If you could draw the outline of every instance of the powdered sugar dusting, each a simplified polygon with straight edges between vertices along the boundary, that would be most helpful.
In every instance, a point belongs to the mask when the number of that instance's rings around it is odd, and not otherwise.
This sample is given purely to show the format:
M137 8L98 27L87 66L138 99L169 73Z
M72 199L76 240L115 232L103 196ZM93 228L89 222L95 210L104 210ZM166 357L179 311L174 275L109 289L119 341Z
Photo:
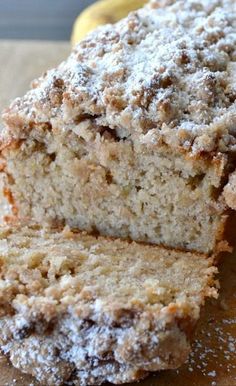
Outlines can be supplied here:
M146 7L113 26L109 25L101 28L92 33L74 49L70 57L55 70L50 71L43 77L34 83L34 89L21 99L17 99L3 116L12 136L23 137L32 123L49 122L54 125L58 124L66 129L77 121L88 115L92 117L97 125L108 126L117 131L118 135L123 138L130 136L134 139L141 134L146 134L150 129L155 129L169 146L180 146L195 152L220 150L225 151L235 146L234 129L236 121L235 104L236 91L234 79L236 53L235 49L236 37L236 9L234 0L227 0L175 1L153 1Z

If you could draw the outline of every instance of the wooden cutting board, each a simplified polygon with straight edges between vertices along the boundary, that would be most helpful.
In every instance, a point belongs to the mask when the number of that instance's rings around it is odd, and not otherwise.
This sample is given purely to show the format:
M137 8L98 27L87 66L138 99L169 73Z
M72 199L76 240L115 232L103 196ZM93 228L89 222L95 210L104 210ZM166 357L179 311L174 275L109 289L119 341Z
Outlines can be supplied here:
M202 318L199 324L193 344L193 351L188 362L178 370L161 372L150 377L137 385L142 386L236 386L236 252L231 255L224 255L220 267L221 295L217 301L208 302L202 314ZM68 43L42 42L14 42L0 41L0 109L7 105L9 100L25 92L31 80L49 68L54 66L66 57L70 48ZM38 385L33 378L21 374L10 365L6 358L0 356L0 386L8 386L15 385L19 386ZM232 240L236 240L234 229L236 230L236 222L231 224L230 231Z

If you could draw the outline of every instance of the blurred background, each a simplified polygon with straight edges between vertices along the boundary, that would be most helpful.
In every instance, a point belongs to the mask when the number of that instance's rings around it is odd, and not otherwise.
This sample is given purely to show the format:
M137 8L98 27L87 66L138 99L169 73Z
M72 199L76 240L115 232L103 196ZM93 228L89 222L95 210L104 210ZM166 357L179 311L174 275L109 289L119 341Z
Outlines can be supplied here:
M147 0L104 0L100 1L90 0L0 0L0 111L10 104L8 103L18 96L22 95L29 89L31 81L47 71L47 70L56 66L65 59L69 54L73 45L77 43L86 36L87 33L102 24L113 23L126 16L130 11L142 7ZM86 7L87 11L78 17ZM1 125L1 113L0 115L0 127ZM95 3L92 9L90 6Z
M0 0L0 39L26 39L49 40L59 40L64 41L70 39L71 30L73 23L80 12L87 6L93 3L95 0Z
M74 22L83 9L95 2L95 0L0 0L0 127L1 125L1 110L8 105L10 101L26 92L29 87L32 80L42 74L48 69L57 65L68 56L71 49L71 44L70 39Z

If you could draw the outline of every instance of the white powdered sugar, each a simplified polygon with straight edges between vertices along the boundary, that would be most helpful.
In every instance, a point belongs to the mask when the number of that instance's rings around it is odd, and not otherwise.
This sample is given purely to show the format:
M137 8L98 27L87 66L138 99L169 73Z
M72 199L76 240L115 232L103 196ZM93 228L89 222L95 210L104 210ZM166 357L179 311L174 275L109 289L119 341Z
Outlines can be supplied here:
M33 125L42 122L54 125L59 122L59 126L68 130L69 125L81 122L89 117L99 126L109 126L122 138L138 136L154 129L160 133L164 142L171 146L181 146L186 150L196 152L233 149L235 144L234 130L236 119L235 106L236 92L234 79L235 67L231 65L236 61L235 45L236 41L236 15L235 2L231 0L202 0L197 3L193 0L165 1L152 2L143 9L134 13L114 26L109 25L99 28L78 45L67 60L56 69L51 71L34 83L35 88L24 97L16 100L3 116L12 136L23 138Z

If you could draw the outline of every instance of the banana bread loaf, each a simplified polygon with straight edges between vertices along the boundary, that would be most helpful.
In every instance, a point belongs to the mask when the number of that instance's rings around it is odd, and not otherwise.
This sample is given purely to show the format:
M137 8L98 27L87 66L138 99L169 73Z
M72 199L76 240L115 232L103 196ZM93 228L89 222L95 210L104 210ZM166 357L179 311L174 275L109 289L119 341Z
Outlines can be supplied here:
M16 99L3 114L5 125L1 132L1 167L5 175L5 193L11 203L14 215L21 219L34 218L35 222L63 223L87 231L97 230L102 234L209 253L226 248L223 231L228 214L228 207L222 193L231 172L235 169L234 154L236 143L235 133L236 121L235 97L236 23L235 0L176 0L155 0L117 24L104 26L92 33L75 48L69 58L57 68L49 71L39 79L33 82L33 88L24 97Z
M116 384L134 381L146 376L148 372L179 367L186 359L190 350L190 339L205 297L217 295L214 279L215 268L211 257L193 253L173 251L159 247L100 237L90 236L84 233L74 233L66 228L62 231L42 228L36 226L16 225L0 227L0 348L10 359L14 366L35 376L41 384L57 386L66 381L82 386L93 385L108 381Z

